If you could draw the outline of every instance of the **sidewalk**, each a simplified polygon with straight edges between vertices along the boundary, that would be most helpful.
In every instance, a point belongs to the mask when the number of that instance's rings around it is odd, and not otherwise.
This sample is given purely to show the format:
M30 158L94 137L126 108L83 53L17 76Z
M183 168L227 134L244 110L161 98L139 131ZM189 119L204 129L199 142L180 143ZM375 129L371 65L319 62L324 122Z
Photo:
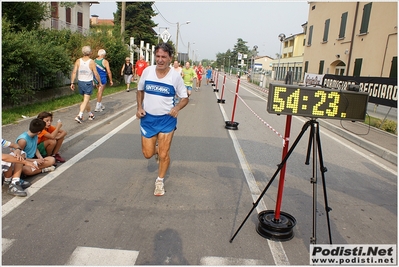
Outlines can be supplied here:
M84 121L81 125L74 121L74 119L78 112L79 104L57 110L53 112L55 122L60 118L63 123L62 129L66 130L68 134L64 142L60 152L70 146L81 140L88 135L123 113L130 112L134 116L135 114L136 92L133 90L129 92L124 91L103 97L103 103L105 106L105 110L101 112L93 112L96 116L95 120L91 121L87 120L87 113L84 114ZM382 158L396 165L397 165L397 136L375 128L367 126L359 122L344 121L336 120L326 120L320 119L320 126L333 132L356 144ZM23 119L16 124L6 125L2 126L2 138L9 140L14 142L17 136L29 128L29 123L34 117ZM242 86L258 89L261 87L249 83L244 78L241 82ZM91 105L94 110L96 100L92 100Z
M129 92L124 91L110 95L104 96L102 102L106 108L101 112L94 112L96 101L96 99L90 101L93 113L97 117L92 121L87 120L87 113L85 112L83 116L84 120L82 124L77 123L74 119L79 112L79 107L80 103L72 106L53 111L53 117L55 124L60 119L63 124L62 129L68 132L62 146L60 153L65 149L83 139L84 137L93 132L118 116L127 112L131 112L134 117L136 108L133 107L136 102L136 90L134 89ZM14 142L19 135L28 130L30 122L34 117L23 119L21 113L21 120L15 124L2 125L2 138Z

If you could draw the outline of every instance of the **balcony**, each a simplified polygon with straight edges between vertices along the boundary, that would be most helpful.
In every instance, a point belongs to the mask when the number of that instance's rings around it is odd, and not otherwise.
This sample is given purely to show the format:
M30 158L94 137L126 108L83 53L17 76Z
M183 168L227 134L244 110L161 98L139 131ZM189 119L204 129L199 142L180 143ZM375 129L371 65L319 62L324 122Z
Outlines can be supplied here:
M81 27L82 26L72 25L72 24L65 21L61 21L61 20L55 18L51 18L51 29L59 30L68 29L73 32L78 32L84 35L86 35L89 33L89 29Z

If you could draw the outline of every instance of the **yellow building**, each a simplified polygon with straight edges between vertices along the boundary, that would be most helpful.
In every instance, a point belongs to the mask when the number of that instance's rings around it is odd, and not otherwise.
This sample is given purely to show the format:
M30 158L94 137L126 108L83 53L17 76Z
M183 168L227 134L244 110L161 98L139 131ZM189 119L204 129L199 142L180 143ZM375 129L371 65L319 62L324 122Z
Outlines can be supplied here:
M328 74L361 77L397 77L397 24L398 20L397 7L397 2L343 2L309 2L309 10L304 53L304 72L316 74Z
M271 62L273 69L273 79L278 80L284 80L288 71L292 71L292 78L295 83L301 80L303 76L303 66L304 46L305 32L300 33L296 34L287 37L283 37L281 43L281 57L273 60ZM306 23L302 25L304 32L306 28Z

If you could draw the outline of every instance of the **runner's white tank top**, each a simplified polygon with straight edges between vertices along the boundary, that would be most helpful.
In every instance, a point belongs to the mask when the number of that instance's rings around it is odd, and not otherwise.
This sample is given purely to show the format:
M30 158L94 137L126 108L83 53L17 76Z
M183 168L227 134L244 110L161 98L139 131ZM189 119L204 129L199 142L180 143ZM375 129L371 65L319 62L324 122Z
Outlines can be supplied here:
M84 62L82 58L80 58L80 64L78 72L78 80L81 81L92 81L93 79L93 73L91 69L90 70L90 65L91 59L85 61Z

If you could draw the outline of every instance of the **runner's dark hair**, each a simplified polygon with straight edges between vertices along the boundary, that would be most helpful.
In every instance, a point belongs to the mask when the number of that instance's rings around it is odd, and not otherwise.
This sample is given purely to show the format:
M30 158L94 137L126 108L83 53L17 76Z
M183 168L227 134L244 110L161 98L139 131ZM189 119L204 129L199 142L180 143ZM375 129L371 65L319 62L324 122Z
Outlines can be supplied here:
M173 57L174 51L173 47L168 43L160 43L155 47L154 52L154 56L158 50L161 49L169 54L170 57Z

